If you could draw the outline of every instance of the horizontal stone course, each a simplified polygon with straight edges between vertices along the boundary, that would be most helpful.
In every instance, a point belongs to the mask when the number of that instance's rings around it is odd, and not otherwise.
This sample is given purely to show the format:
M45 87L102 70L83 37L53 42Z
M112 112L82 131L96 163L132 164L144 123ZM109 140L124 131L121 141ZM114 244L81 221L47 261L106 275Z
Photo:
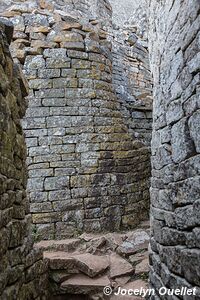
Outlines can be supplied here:
M0 253L1 260L0 267L0 299L19 299L23 300L32 299L48 299L47 286L47 266L43 260L41 251L34 251L33 246L33 238L31 234L31 219L28 196L26 192L27 173L26 168L26 147L22 128L20 122L25 113L27 106L25 98L28 94L28 85L22 74L20 67L14 64L9 51L9 45L12 39L13 33L13 25L7 20L1 18L0 23L0 51L1 55L0 66L1 74L0 93L1 127L0 125L1 143L0 151L1 156L0 167L0 242L1 246ZM24 31L25 27L24 18L18 16L12 19L18 30ZM37 146L37 138L30 138L26 141L31 146Z
M35 11L37 6L34 1L34 9L30 6L28 13L21 10L19 20L21 27L15 30L22 33L16 35L12 48L14 57L21 63L30 88L28 109L23 124L28 146L28 190L30 198L34 232L35 236L40 239L67 237L82 231L101 231L125 229L137 226L139 222L148 217L148 211L149 199L148 195L150 167L149 158L149 151L144 142L138 143L139 134L149 135L151 128L151 112L142 108L136 110L130 108L129 115L132 125L126 121L126 109L122 108L121 101L115 94L115 87L112 83L115 63L112 59L112 42L106 37L111 28L103 28L100 20L85 20L74 17L70 22L64 12L68 4L55 14L52 9L41 8ZM139 44L132 57L140 55L148 55ZM144 90L145 79L138 76L137 86ZM99 13L104 14L104 1L98 1ZM149 78L140 65L142 74ZM18 52L19 44L22 51ZM111 26L106 20L106 26Z

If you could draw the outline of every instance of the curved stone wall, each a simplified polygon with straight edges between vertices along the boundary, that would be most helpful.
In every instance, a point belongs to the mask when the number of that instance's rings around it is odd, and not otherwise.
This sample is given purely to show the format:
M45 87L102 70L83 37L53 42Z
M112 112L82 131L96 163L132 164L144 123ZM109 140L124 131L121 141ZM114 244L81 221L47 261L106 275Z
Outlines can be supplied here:
M37 238L60 238L75 235L83 231L106 231L133 228L142 220L148 218L149 195L149 176L150 166L148 149L129 135L125 120L120 110L120 104L113 90L112 79L112 64L111 45L107 37L107 32L102 29L103 24L97 20L87 21L70 17L63 12L51 12L41 7L31 13L20 8L19 4L17 16L12 16L17 13L11 9L3 14L7 17L11 14L11 20L15 23L14 41L11 46L13 55L24 67L24 73L29 82L30 91L28 99L29 105L23 125L25 131L28 148L28 165L29 173L28 190L30 194L31 210L35 226L34 230Z
M150 55L154 81L154 114L152 149L152 164L151 203L151 218L152 230L150 260L151 265L150 280L151 286L156 289L156 295L150 299L200 299L200 215L199 211L200 203L199 199L200 191L200 94L199 86L200 82L199 72L200 68L199 52L200 48L200 14L200 4L199 0L183 1L160 1L152 0L150 8ZM193 288L192 294L184 295L177 294L173 296L159 294L159 288L164 287L170 289Z
M129 25L114 30L113 49L112 48L113 58L113 84L117 94L118 99L121 105L121 110L123 114L130 133L133 137L138 139L146 145L150 146L152 130L152 80L149 63L149 55L147 46L147 42L138 37L135 32L137 27Z
M29 203L26 193L27 174L25 165L26 155L26 148L22 128L20 124L20 120L24 115L26 108L26 102L24 98L27 94L27 85L18 67L14 65L8 47L12 39L13 29L12 23L0 19L0 116L1 114L0 123L0 246L0 299L4 300L17 299L23 300L34 299L46 299L47 287L47 265L42 260L42 252L33 248L33 242L31 228L31 219Z
M147 33L147 5L146 0L142 1L123 1L111 0L113 11L113 23L112 30L113 38L112 42L113 64L113 83L121 106L121 110L125 119L131 135L139 140L150 148L152 128L152 77L150 72Z

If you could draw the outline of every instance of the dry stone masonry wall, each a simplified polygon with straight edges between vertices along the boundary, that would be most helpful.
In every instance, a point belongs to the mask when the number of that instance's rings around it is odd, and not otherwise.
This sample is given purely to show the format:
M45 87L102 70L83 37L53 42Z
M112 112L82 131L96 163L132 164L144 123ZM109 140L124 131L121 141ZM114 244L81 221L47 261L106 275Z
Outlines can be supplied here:
M112 51L113 55L113 84L117 93L121 106L121 110L127 122L130 134L149 146L150 146L152 126L152 80L150 72L147 36L147 6L146 1L126 1L110 0L113 8L113 47Z
M200 299L200 216L199 212L200 204L199 196L200 192L200 85L200 58L199 54L200 46L200 4L199 0L167 1L160 1L152 0L150 8L150 55L154 81L154 115L152 149L152 160L151 207L152 230L150 259L151 263L150 283L152 287L156 288L157 296L152 296L152 299ZM158 289L163 286L168 288L197 287L196 296L158 296Z
M0 21L0 117L0 214L0 299L4 300L17 299L23 300L34 299L46 299L47 272L47 266L42 260L42 251L33 248L33 241L31 233L31 218L28 199L26 193L27 174L25 166L26 154L26 148L20 120L24 115L26 108L26 102L24 98L27 94L27 86L18 67L14 65L8 47L13 35L13 28L12 23Z
M111 16L111 7L107 0L95 1L44 1L21 1L1 0L2 17L0 21L0 136L0 246L0 299L47 300L47 266L38 247L34 249L32 234L41 239L60 238L76 235L83 231L102 231L128 229L137 225L148 216L149 182L149 151L144 142L148 143L149 132L136 132L135 119L140 123L144 116L143 130L150 123L151 83L147 58L145 8L143 17L137 29L132 22L141 12L141 5L147 1L134 1L138 6L131 21L117 33L107 18ZM152 154L151 210L150 277L150 286L156 290L156 295L151 295L151 299L200 300L200 223L199 216L200 116L199 89L200 7L199 0L150 0L149 39L150 57L154 83L154 110ZM159 295L159 287L176 288L187 287L196 288L196 296L177 296ZM19 67L20 63L29 82L28 109L25 97L28 93L27 84ZM28 173L26 167L26 148L21 122L22 117L28 151ZM123 64L128 66L126 76L122 79ZM18 65L14 64L9 51L9 42L11 51ZM30 204L26 192L27 174ZM45 241L47 246L55 241ZM14 34L12 25L6 18L14 23ZM34 224L32 228L31 211ZM58 242L58 248L64 244Z
M113 83L121 106L121 110L127 123L130 133L133 137L138 139L146 145L150 146L152 127L152 81L149 64L147 42L142 41L135 33L136 27L130 25L123 28L115 30L114 29L113 51Z
M53 11L59 13L63 15L68 14L75 17L81 17L90 19L99 18L99 17L105 20L111 18L112 14L112 8L108 0L53 0L55 1L49 0L22 0L18 1L12 0L1 0L1 11L5 11L7 10L16 12L13 15L14 16L21 11L25 13L29 12L30 14L34 10L41 8L52 12ZM9 16L13 14L11 12Z
M11 46L13 55L22 65L30 88L28 109L23 123L28 149L28 167L29 173L28 188L31 204L31 211L33 216L34 230L36 237L41 239L60 238L76 235L83 231L108 231L131 228L137 226L140 221L148 218L149 196L149 179L150 165L148 148L130 135L118 99L115 94L112 82L112 61L111 44L107 36L107 32L103 30L104 20L92 20L86 22L86 18L75 18L62 11L46 9L43 4L33 10L26 2L10 8L2 14L8 18L15 23L14 40ZM103 1L97 4L108 3Z

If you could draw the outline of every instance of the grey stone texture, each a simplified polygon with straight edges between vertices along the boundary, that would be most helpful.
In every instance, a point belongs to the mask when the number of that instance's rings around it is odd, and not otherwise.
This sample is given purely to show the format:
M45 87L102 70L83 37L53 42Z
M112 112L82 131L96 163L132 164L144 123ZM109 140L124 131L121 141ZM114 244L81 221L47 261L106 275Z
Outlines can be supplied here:
M151 66L154 80L154 113L152 148L152 168L151 195L151 236L150 259L151 268L150 275L150 286L156 289L157 296L150 299L176 299L158 295L159 287L164 286L170 289L184 287L197 288L196 296L179 296L178 299L199 299L200 275L199 210L199 198L200 192L199 177L200 165L199 160L200 156L199 147L199 128L200 124L199 115L200 94L199 87L199 54L200 46L199 42L200 30L200 4L198 0L186 1L162 1L150 0L150 21L149 42Z
M29 25L33 22L37 23L39 21L41 25L47 25L45 18L45 16L42 20L32 16L30 21L30 15L34 9L38 9L38 4L40 5L40 9L45 10L51 11L55 11L56 13L60 13L64 17L65 21L74 21L73 18L78 18L85 17L93 19L100 18L107 19L107 20L111 17L111 13L112 9L110 4L108 0L47 0L22 0L18 1L12 0L1 0L1 10L4 11L11 8L11 10L30 14L26 16L26 21ZM11 15L7 15L14 17L12 21L14 20L14 25L17 25L17 29L22 29L23 25L19 24L17 20L22 20L21 16L16 15L11 13ZM50 21L53 21L53 18L50 18ZM87 24L84 25L88 26Z
M0 188L0 299L46 299L47 267L39 251L34 248L31 230L36 239L60 239L78 235L84 231L114 231L133 228L148 217L149 203L149 176L150 172L149 147L151 127L152 84L148 60L146 9L147 1L111 1L113 6L114 26L110 22L112 11L107 0L16 1L2 0L0 10L7 19L0 23L0 95L1 99ZM149 49L154 88L153 136L152 143L151 218L150 266L150 284L156 291L156 295L150 299L172 299L158 295L159 287L176 288L182 287L197 288L197 295L191 298L196 300L200 298L200 210L199 189L200 185L199 168L200 164L199 143L199 23L200 0L149 0ZM22 66L30 88L26 103L27 85L18 67L14 65L7 47L13 37L10 49L15 61ZM26 148L20 121L22 117L28 153L28 173L25 166ZM124 10L127 6L129 10L125 19ZM187 297L174 297L173 299L190 299ZM27 176L28 180L28 198L26 192ZM8 19L14 23L14 29Z
M152 127L152 79L150 71L147 35L147 0L134 1L128 0L124 1L116 0L110 0L113 9L112 26L112 45L113 67L113 84L119 100L121 108L120 108L129 129L129 133L135 138L150 147Z
M4 300L15 299L25 300L32 299L47 299L47 265L42 259L42 251L33 248L33 241L31 229L31 218L28 198L26 192L27 175L26 168L26 146L20 120L24 115L27 104L24 97L28 94L27 84L18 66L14 64L9 51L9 44L12 38L13 30L12 22L0 20L0 117L0 200L0 299Z
M129 133L135 138L139 140L146 145L150 147L152 128L152 79L150 71L149 60L148 56L149 56L147 45L147 41L142 37L136 35L137 27L132 25L130 22L124 26L113 30L113 40L112 44L113 62L113 84L121 107L120 109L123 115L129 130Z
M18 34L11 45L13 56L22 65L24 73L29 83L28 109L23 122L23 127L26 137L28 149L28 191L30 195L31 209L35 234L38 239L64 238L77 235L84 231L111 231L136 227L143 220L148 218L149 204L150 151L148 146L138 138L133 135L128 125L120 97L117 97L113 83L114 54L111 49L112 43L110 39L111 24L105 20L111 13L111 8L106 1L96 1L96 12L101 11L97 20L79 17L67 17L66 7L59 11L47 1L40 1L35 11L35 1L27 1L17 5L17 17L15 7L3 12L3 16L11 19L18 18L17 24L22 26L15 29L14 33L23 33L23 38ZM148 128L150 133L151 113L139 109L129 112L129 121L132 117L134 125L139 120L145 120L143 124L149 123ZM100 8L103 4L105 9ZM138 86L140 85L138 76Z
M131 24L135 28L137 35L144 36L142 37L147 38L148 26L148 0L133 0L135 1L129 0L124 1L118 0L110 0L110 3L112 7L113 13L113 21L114 25L120 27L118 28L122 28L126 26Z

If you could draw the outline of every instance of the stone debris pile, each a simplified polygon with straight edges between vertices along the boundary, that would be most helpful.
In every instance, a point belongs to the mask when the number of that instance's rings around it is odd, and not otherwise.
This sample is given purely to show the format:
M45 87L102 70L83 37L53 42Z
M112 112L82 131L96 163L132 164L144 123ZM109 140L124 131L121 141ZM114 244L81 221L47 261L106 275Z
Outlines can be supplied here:
M144 222L143 228L125 233L108 233L103 235L97 234L87 234L85 233L76 239L41 241L35 245L36 249L44 250L44 257L47 261L49 266L50 286L54 295L66 297L70 294L76 294L80 296L86 295L90 300L107 299L109 298L103 294L103 287L110 286L115 292L119 287L132 289L142 287L147 288L148 266L148 253L149 233L148 224ZM127 299L141 299L138 297L127 297ZM114 293L109 299L116 299Z

